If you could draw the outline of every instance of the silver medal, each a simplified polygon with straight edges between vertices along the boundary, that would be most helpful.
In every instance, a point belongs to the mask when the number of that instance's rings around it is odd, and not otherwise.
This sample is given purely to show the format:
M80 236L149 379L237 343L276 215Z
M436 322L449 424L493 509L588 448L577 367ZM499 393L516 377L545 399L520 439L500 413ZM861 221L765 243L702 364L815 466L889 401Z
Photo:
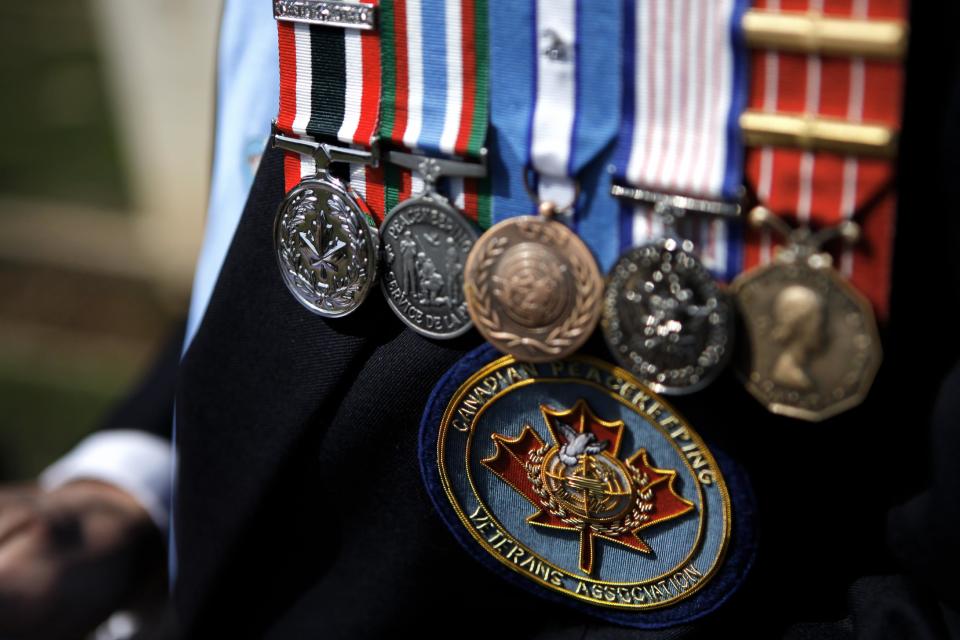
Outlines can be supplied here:
M451 205L436 195L406 201L392 210L383 223L382 234L384 269L381 285L389 305L403 322L420 334L433 338L452 338L463 334L472 326L463 292L463 271L467 256L478 235L466 219Z
M357 309L372 289L377 274L379 241L377 228L356 194L344 187L340 181L327 174L326 167L331 161L369 161L370 154L274 135L275 145L292 151L313 153L317 160L317 175L304 179L288 193L278 210L274 226L274 241L276 254L283 282L299 303L314 313L329 318L342 317Z
M608 347L621 364L659 393L682 394L694 392L708 385L723 370L731 354L735 322L732 304L708 270L693 253L693 242L677 237L672 230L677 218L689 213L734 218L740 215L740 203L697 198L614 184L610 194L626 201L650 206L668 232L667 237L630 250L620 257L609 275L603 303L602 327Z
M692 242L666 238L633 249L622 255L612 269L604 295L602 325L608 347L622 365L658 392L680 394L693 392L709 384L720 372L728 359L732 342L733 320L731 305L709 272L692 253Z
M422 157L400 152L391 152L386 156L390 162L415 170L424 178L424 194L397 205L385 217L381 230L383 263L382 289L390 307L407 326L424 336L437 339L449 339L463 334L472 327L463 290L463 275L467 257L478 235L471 222L443 196L434 190L435 181L442 175L481 176L485 170L480 164Z

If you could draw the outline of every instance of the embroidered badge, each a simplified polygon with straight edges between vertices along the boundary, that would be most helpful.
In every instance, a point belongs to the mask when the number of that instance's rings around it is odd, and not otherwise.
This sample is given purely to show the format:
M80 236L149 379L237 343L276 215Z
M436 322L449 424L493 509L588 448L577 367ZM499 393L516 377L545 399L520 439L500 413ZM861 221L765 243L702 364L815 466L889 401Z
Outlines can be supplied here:
M692 619L715 609L740 584L752 556L752 533L735 535L741 525L728 488L726 467L734 471L737 495L750 493L740 471L723 458L725 469L696 433L668 404L623 370L599 360L579 356L552 363L530 365L483 346L459 362L435 388L421 427L421 463L427 486L441 515L468 551L504 577L551 599L560 599L605 618L638 627L661 627ZM752 528L752 506L743 507L746 524Z

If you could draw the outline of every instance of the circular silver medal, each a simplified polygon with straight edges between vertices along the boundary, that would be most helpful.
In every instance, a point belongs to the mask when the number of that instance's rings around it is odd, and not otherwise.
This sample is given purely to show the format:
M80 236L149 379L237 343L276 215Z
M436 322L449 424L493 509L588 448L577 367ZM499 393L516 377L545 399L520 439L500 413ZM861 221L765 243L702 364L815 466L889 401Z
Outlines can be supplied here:
M309 310L319 315L332 318L345 316L358 308L369 293L376 279L379 241L376 226L354 195L334 180L323 174L305 179L290 191L279 207L274 226L274 243L279 266L285 284L296 299Z
M415 331L427 337L445 339L462 335L472 326L463 290L463 276L466 259L478 235L469 221L442 196L432 193L402 203L391 210L384 220L381 231L384 262L384 272L381 285L389 305L402 321Z
M732 306L706 268L691 252L693 243L667 238L632 249L621 256L611 271L604 296L602 326L608 347L621 364L659 393L682 394L699 390L711 382L721 371L730 354L733 328Z

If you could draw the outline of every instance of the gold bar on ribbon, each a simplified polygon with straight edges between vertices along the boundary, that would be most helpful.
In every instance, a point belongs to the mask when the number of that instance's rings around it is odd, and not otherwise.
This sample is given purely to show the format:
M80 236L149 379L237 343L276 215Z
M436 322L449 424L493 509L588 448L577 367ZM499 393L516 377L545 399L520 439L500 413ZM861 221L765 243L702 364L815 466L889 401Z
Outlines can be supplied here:
M897 144L897 134L895 130L884 125L857 123L837 118L795 116L749 110L741 113L740 122L744 143L748 146L780 146L836 152L842 154L890 158L896 154Z
M779 13L750 9L745 13L742 24L748 46L783 51L843 56L857 56L877 59L902 60L906 51L908 28L903 20L868 20L828 17L819 14L788 12Z

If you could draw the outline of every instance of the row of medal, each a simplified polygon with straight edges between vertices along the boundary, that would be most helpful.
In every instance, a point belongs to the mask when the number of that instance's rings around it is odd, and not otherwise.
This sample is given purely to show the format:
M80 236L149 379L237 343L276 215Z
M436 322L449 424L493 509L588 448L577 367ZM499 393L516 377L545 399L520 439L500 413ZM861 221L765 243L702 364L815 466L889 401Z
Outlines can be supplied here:
M697 258L692 242L677 235L673 222L681 215L702 215L716 203L613 185L612 195L649 202L668 232L663 237L624 252L604 279L588 247L565 223L553 202L540 202L537 214L504 219L479 236L472 223L435 188L441 176L480 177L486 172L483 164L389 151L380 159L415 171L423 180L423 192L388 211L379 230L358 194L328 172L330 163L374 160L370 154L274 133L274 144L287 150L314 155L318 172L291 189L277 213L274 238L280 269L287 287L306 308L324 317L343 317L357 308L379 280L390 307L412 329L432 339L448 339L464 334L473 325L493 346L526 362L561 360L581 347L600 323L610 352L623 367L661 394L683 394L699 390L714 380L732 358L737 308L746 334L739 339L738 367L750 392L772 411L802 419L822 420L861 402L880 363L880 343L870 304L832 268L832 258L821 247L836 238L852 244L859 238L857 224L849 221L814 234L805 228L794 230L762 206L749 212L750 223L779 232L785 242L772 264L742 273L726 291Z
M783 116L798 139L746 136L751 131L746 72L749 54L740 35L748 2L638 1L587 4L568 1L375 3L273 0L280 26L281 102L273 144L291 153L285 165L288 193L275 218L275 246L284 283L302 305L325 318L342 318L357 309L379 282L390 308L414 331L433 340L456 338L474 326L489 344L472 351L438 380L427 403L418 436L421 473L438 514L469 553L509 581L615 623L661 630L716 610L742 582L754 555L756 507L743 469L706 443L657 393L685 395L706 387L733 361L751 393L773 412L820 421L861 401L880 363L880 344L871 306L833 267L827 244L858 242L855 204L841 206L841 224L794 229L759 202L809 221L812 207L774 193L797 182L797 165L774 158L783 146L803 149L813 176L816 109L808 95L805 115L777 113L776 90L765 90L765 134L783 132ZM480 235L468 217L473 195L458 209L455 183L442 195L442 177L483 178L486 144L497 151L490 185L493 225ZM771 263L747 270L725 287L713 277L730 278L738 271L741 218L781 240ZM823 17L776 10L753 15L780 46L786 32L815 51ZM394 165L411 172L412 197L385 210L379 226L363 200L377 204L396 171L364 171L364 164ZM618 367L576 353L599 327ZM746 145L767 154L767 180L749 175ZM834 24L832 33L857 38L869 24ZM834 155L856 170L855 152L832 140ZM578 182L608 184L610 195L579 194ZM844 184L854 194L869 182L844 169ZM349 162L352 181L341 181L329 167ZM785 92L803 83L784 65ZM746 183L755 183L762 195L744 197ZM707 240L691 229L724 230ZM844 122L841 131L848 139L858 123ZM320 138L363 148L322 144Z

